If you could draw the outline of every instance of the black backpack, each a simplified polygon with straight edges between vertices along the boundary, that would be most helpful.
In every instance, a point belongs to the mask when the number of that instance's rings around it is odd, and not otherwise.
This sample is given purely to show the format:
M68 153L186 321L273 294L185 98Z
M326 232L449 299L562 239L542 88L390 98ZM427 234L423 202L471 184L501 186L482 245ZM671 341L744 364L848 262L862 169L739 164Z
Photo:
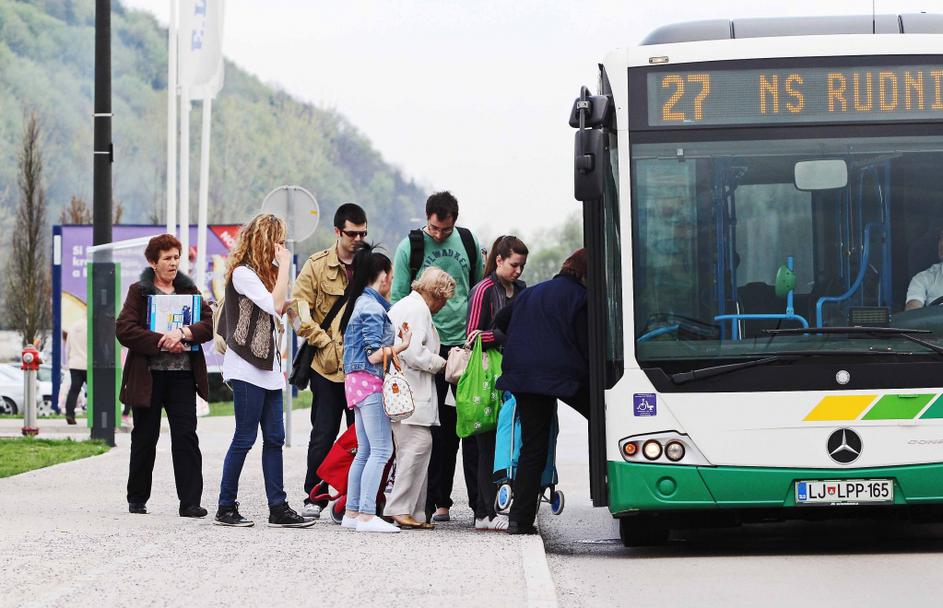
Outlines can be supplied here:
M409 232L410 250L409 264L410 274L410 281L414 281L422 264L424 249L424 234L422 229L414 229ZM469 289L477 283L475 274L477 266L478 257L474 239L470 230L463 227L456 227L462 241L469 263Z

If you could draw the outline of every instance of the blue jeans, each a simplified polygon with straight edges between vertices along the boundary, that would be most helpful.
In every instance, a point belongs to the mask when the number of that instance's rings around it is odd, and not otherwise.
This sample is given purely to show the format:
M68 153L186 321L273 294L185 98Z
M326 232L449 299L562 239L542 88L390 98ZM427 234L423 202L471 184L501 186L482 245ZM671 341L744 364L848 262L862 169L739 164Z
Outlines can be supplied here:
M391 424L383 408L381 392L370 395L355 407L355 422L358 447L356 456L349 470L346 508L350 510L366 514L376 514L376 499L384 469L393 452Z
M247 454L255 442L259 426L263 435L262 467L267 499L270 507L284 504L287 498L283 485L283 464L282 449L285 439L282 398L281 390L267 390L250 383L238 380L231 380L234 401L235 429L232 441L224 461L218 506L227 507L235 504L238 490L238 483Z

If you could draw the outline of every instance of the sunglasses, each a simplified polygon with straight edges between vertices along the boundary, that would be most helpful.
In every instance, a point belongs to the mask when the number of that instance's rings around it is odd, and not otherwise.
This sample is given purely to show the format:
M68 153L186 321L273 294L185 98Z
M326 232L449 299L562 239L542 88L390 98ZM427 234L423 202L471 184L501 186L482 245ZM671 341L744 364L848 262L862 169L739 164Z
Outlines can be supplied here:
M354 239L358 237L362 239L366 238L369 232L365 230L363 231L355 231L341 230L342 233L350 238Z

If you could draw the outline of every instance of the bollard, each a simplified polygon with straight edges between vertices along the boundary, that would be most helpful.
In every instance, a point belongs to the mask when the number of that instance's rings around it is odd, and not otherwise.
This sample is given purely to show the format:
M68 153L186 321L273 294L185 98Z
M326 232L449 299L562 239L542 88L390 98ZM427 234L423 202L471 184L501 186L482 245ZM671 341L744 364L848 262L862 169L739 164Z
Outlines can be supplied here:
M37 420L37 408L36 404L37 386L37 376L41 360L40 354L37 348L31 344L23 348L21 355L21 368L24 372L24 424L21 430L22 436L36 436L39 432Z

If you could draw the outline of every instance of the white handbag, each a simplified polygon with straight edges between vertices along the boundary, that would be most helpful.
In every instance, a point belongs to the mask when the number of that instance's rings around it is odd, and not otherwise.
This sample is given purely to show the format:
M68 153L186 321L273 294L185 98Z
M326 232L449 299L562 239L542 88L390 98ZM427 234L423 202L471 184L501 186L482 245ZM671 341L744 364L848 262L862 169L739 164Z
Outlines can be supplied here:
M471 350L462 346L456 346L449 351L444 373L446 382L450 384L457 384L459 380L466 370L471 353Z
M383 393L383 403L385 412L392 422L398 422L408 418L415 412L415 406L411 390L407 380L402 371L398 355L393 352L392 359L392 368L388 364L386 351L384 348L383 361L384 370Z

